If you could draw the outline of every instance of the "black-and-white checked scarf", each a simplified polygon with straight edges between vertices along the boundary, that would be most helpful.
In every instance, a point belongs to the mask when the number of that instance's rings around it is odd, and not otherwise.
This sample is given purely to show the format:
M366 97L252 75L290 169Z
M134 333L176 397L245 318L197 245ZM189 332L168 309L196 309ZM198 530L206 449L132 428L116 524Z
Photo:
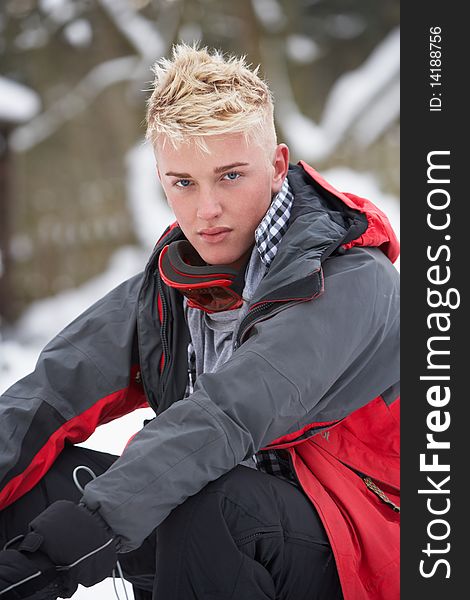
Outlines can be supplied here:
M278 247L287 229L290 216L293 199L293 195L286 176L280 191L274 198L266 214L255 231L255 242L262 261L269 269L269 267L277 252Z

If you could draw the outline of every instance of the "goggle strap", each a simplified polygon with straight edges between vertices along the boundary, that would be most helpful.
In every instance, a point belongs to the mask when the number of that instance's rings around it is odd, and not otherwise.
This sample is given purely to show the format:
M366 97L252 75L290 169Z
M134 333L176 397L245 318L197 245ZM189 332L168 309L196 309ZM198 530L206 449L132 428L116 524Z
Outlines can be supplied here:
M187 240L180 240L168 245L168 258L171 264L172 268L186 276L203 277L221 275L225 277L229 276L233 279L237 276L238 272L234 269L225 265L207 265L192 246Z
M192 305L208 312L215 312L199 303L191 292L201 291L218 288L225 289L227 294L233 298L232 308L242 306L242 294L245 282L246 265L238 271L227 265L207 265L187 240L180 240L163 247L159 257L159 269L161 277L165 284L178 290L189 298Z

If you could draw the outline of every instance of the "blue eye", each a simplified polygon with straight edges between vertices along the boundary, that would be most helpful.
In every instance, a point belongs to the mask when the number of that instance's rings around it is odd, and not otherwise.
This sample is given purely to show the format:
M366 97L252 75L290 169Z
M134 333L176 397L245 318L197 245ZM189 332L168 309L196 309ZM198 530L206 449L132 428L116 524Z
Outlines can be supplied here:
M189 186L191 182L187 179L181 179L176 182L175 185L179 187L185 188L189 187Z
M231 173L226 173L224 177L226 177L230 180L233 181L239 178L240 177L240 173L236 172L229 172Z

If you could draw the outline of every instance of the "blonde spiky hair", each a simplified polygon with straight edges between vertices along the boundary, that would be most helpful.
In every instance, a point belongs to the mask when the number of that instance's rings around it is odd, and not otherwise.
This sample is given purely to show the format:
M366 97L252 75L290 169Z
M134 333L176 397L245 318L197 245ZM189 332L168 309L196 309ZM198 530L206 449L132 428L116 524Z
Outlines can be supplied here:
M174 147L193 140L202 151L209 152L203 137L232 133L243 133L246 140L257 141L274 152L276 137L273 118L273 102L271 93L267 85L258 75L259 66L253 70L246 64L245 57L225 56L221 51L182 44L173 45L172 59L162 58L155 63L153 70L155 76L152 88L153 92L147 102L147 137L153 144L160 139L171 141Z

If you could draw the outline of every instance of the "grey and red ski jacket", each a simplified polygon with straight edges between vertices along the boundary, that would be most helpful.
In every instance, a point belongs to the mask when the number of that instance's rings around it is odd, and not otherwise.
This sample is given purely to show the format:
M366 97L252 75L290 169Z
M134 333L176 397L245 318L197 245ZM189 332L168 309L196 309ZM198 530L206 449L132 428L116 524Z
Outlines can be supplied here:
M0 399L0 508L11 504L40 481L65 445L85 441L98 426L149 403L157 416L136 434L112 468L86 486L83 502L101 515L118 537L121 553L135 548L179 504L262 448L286 448L298 480L320 515L331 542L346 600L396 600L398 596L398 461L399 297L398 274L392 264L398 254L398 242L384 214L368 200L338 192L302 161L287 173L294 197L289 226L269 270L258 287L248 313L236 333L232 357L216 372L199 375L192 395L183 400L186 385L188 333L180 294L165 286L159 277L158 257L165 244L184 236L175 222L157 243L144 272L121 284L77 318L44 348L34 372L12 386Z

